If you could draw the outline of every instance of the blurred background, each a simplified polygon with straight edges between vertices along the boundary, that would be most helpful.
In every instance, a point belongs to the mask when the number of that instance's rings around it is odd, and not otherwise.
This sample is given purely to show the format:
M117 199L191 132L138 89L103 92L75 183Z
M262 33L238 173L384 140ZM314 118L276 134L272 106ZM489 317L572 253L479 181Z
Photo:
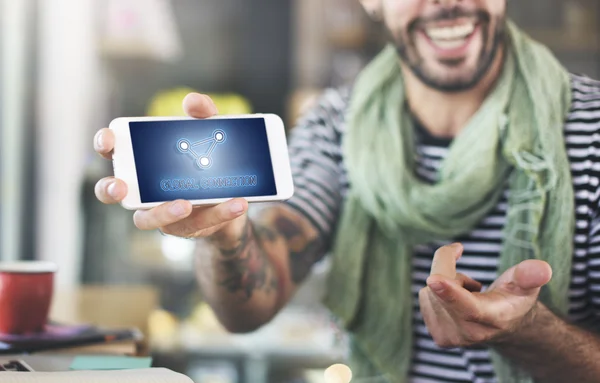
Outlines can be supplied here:
M155 363L187 374L197 382L319 382L319 370L345 357L344 338L318 303L328 265L320 264L291 305L269 325L252 335L227 335L199 296L193 276L193 243L134 229L131 213L118 206L104 206L95 200L93 189L96 180L111 173L110 163L95 156L91 143L94 133L118 116L180 115L183 95L192 90L213 94L221 113L267 112L282 115L291 131L296 118L324 88L349 83L386 41L381 29L366 17L356 0L3 0L0 18L0 260L39 259L56 261L60 266L52 318L59 321L86 322L115 326L136 326L143 329ZM508 2L512 18L534 37L548 45L571 71L600 79L600 2L593 0L532 0Z

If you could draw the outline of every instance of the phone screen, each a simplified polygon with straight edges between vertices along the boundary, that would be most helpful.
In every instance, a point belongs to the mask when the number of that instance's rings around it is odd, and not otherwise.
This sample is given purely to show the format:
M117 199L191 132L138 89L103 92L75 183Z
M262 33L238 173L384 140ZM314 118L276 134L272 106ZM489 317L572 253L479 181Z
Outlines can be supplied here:
M261 196L276 196L277 191L264 118L243 118L236 119L181 120L177 121L144 121L130 122L130 130L141 201L143 203L153 203L179 199L194 200Z

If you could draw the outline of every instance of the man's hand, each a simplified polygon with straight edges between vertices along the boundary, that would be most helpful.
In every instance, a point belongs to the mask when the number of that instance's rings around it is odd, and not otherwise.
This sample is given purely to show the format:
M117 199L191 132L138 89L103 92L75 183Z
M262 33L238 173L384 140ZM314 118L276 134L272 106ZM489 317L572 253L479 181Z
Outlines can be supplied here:
M311 266L325 254L326 244L316 227L304 216L282 203L265 204L250 221L247 214L248 202L239 198L214 206L193 208L189 201L180 200L166 203L150 210L137 211L134 216L135 225L142 230L154 230L159 229L168 234L186 238L197 238L196 272L204 300L211 305L222 324L229 330L235 332L249 332L267 323L292 296L304 278L308 275ZM108 176L97 183L95 192L98 199L107 204L119 203L127 196L127 185L121 180ZM184 109L189 116L196 118L208 118L218 113L210 97L198 94L189 94L184 101ZM97 133L94 143L95 150L106 159L111 159L116 140L111 130L103 129Z
M141 210L136 212L134 216L135 225L141 230L151 230L160 229L166 234L189 238L198 238L212 236L211 238L218 241L220 245L227 247L235 246L236 242L243 236L248 205L244 199L234 199L219 205L210 207L193 208L190 202L182 200L166 203L150 210ZM127 185L121 180L110 177L101 180L96 184L95 191L97 198L102 202L108 204L118 203L124 199L127 194ZM217 114L217 109L212 100L206 95L190 94L184 99L184 109L189 116L196 118L207 118ZM111 159L115 141L114 133L109 129L102 129L96 135L94 141L95 150L106 159Z
M463 248L459 243L441 248L435 253L430 276L427 281L427 286L419 292L420 309L427 327L436 343L441 347L449 348L470 346L475 344L500 342L505 338L531 324L535 315L540 288L551 280L552 273L550 266L543 261L531 260L525 261L509 269L494 282L486 292L481 293L481 284L464 275L456 273L456 262L462 254Z

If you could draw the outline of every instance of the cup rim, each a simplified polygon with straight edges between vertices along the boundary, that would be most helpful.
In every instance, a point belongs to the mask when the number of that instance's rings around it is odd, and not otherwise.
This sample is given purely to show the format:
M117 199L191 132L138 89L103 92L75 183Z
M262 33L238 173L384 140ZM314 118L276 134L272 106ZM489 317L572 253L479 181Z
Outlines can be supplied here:
M51 273L56 273L58 270L58 266L56 263L48 261L13 261L9 262L0 262L0 273L28 274Z

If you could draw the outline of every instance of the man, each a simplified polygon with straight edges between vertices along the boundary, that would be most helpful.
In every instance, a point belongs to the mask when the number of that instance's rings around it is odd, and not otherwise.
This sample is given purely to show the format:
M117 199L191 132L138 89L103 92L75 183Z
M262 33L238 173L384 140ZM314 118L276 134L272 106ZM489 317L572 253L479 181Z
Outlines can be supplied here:
M249 220L246 202L238 198L218 206L193 210L189 203L181 200L135 214L135 224L142 230L160 229L170 235L199 238L197 275L203 293L225 327L234 332L251 331L266 323L285 305L315 262L331 251L333 265L326 303L351 333L353 371L357 377L375 377L388 382L600 382L600 339L595 332L600 328L600 192L600 83L566 73L546 48L530 40L506 19L506 0L363 0L364 9L389 30L392 43L362 72L351 89L326 92L319 104L295 129L289 145L297 193L290 201L265 206ZM96 191L101 202L114 203L126 196L124 183L110 178L99 181ZM192 117L205 118L218 112L206 96L191 94L183 103ZM109 158L115 138L105 129L96 136L96 150Z

